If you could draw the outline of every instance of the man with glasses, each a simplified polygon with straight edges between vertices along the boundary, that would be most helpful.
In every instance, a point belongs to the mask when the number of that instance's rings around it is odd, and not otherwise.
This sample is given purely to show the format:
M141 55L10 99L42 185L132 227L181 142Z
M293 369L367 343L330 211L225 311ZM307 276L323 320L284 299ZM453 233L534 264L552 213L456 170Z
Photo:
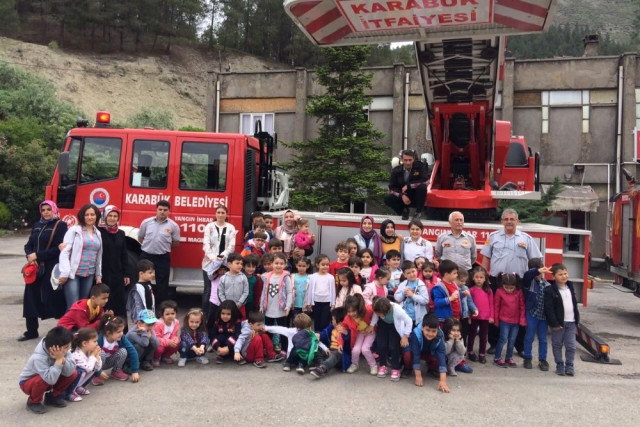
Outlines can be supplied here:
M497 276L501 273L516 273L521 279L528 268L528 260L543 257L534 239L527 233L517 230L518 220L518 214L514 209L508 208L502 212L501 219L503 229L492 232L480 253L482 257L481 265L488 271L492 289L495 294L498 284ZM498 340L497 328L490 324L489 335L489 342L491 347L487 352L491 355ZM519 333L515 346L518 353L522 353L524 333Z
M401 215L403 220L409 219L409 210L411 206L415 208L414 218L419 219L426 200L427 190L426 180L428 179L426 166L422 161L417 161L417 156L414 150L403 150L401 154L402 164L394 168L391 173L389 188L389 192L384 199L385 204L395 211L396 215Z

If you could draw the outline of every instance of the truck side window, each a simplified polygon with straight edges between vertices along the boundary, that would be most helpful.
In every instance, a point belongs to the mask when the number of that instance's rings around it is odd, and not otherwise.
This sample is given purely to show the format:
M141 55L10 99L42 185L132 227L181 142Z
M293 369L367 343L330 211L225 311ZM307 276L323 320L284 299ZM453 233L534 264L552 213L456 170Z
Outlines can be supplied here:
M83 150L80 177L80 184L117 178L119 173L122 141L120 138L107 138L85 137Z
M133 157L131 163L131 168L130 183L131 187L154 188L167 188L167 183L169 152L169 141L135 140L133 147Z
M182 150L180 170L180 189L185 190L196 190L225 191L227 178L228 154L228 145L223 143L207 142L184 142L182 146Z

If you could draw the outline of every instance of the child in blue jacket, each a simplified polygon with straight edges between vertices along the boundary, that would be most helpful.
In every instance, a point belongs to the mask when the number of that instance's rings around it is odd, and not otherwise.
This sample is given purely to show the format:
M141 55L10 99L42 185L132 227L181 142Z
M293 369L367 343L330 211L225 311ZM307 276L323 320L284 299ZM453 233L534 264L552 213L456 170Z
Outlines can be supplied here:
M532 369L532 350L533 342L537 335L538 341L538 367L543 371L548 371L549 367L547 360L547 334L548 326L545 314L544 297L545 288L551 285L544 278L544 274L550 272L550 269L544 266L541 258L534 258L528 261L529 270L523 275L523 289L525 301L525 312L527 324L524 340L524 368L528 369Z
M332 323L320 332L320 341L329 348L329 353L327 358L319 364L316 369L310 372L316 378L322 378L332 367L339 367L344 373L352 363L351 352L351 334L350 330L342 325L346 315L346 311L344 307L338 307L331 311Z
M411 353L416 386L422 387L423 383L421 367L421 359L426 359L430 369L437 367L439 374L438 390L446 393L450 393L446 380L448 367L447 369L446 351L443 331L439 327L439 322L438 317L432 314L428 314L423 317L422 322L417 325L411 333L409 340L409 346Z

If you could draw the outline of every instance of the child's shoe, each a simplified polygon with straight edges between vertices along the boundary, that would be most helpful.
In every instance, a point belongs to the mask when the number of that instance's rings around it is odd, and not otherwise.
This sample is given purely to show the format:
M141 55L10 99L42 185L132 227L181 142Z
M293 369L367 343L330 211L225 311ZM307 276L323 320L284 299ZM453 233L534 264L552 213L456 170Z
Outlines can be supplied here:
M413 371L414 370L404 367L401 372L401 378L406 378L410 377Z
M469 352L467 356L467 359L471 361L476 362L478 359L476 354L472 352Z
M27 402L26 407L31 411L37 414L42 414L47 412L48 411L46 407L40 402L35 402L37 403L31 402L28 398Z
M469 374L473 372L473 370L470 366L465 363L466 364L460 364L456 366L454 370L460 372L465 373L469 373Z
M247 362L245 358L241 358L238 362L237 360L237 364L240 366L247 364Z
M532 369L532 360L530 359L524 359L523 366L526 369Z
M549 370L549 363L545 360L540 360L538 365L540 370L545 372Z
M502 358L498 359L495 359L493 364L499 367L506 367L505 362Z
M321 366L315 367L317 368L309 372L315 378L322 378L326 373L326 367L323 365L319 365Z
M150 362L145 360L140 363L140 369L146 371L153 371L153 366Z
M484 364L486 364L486 357L484 355L480 355L478 358L479 363Z
M574 373L574 368L572 365L568 365L568 363L565 368L565 374L568 376L574 376L575 372Z
M77 402L82 401L82 397L77 394L76 392L72 392L72 393L65 397L66 400L72 402Z
M517 367L517 366L516 362L512 359L508 359L506 362L506 365L509 367L513 368Z
M560 376L565 376L565 367L563 363L558 363L556 369L555 373Z
M377 375L378 371L378 367L377 365L373 365L371 366L370 367L370 375Z
M274 357L269 358L267 361L269 363L279 362L283 360L284 358L284 356L278 352L277 353Z
M378 378L382 378L386 377L387 373L387 366L383 365L378 368L377 375Z
M174 362L172 358L168 357L165 357L161 358L161 361L166 364L173 364Z
M100 386L104 385L104 380L98 375L96 376L94 376L91 381L91 384L95 386Z
M91 392L87 389L81 386L78 386L75 391L77 394L82 395L89 395L90 393Z
M186 364L187 359L185 358L180 358L177 365L179 367L184 367Z
M448 375L451 376L456 376L458 375L456 371L455 370L450 368L449 370L448 368Z
M296 372L300 375L304 375L305 372L304 367L302 363L299 363L296 369Z
M196 361L200 364L205 365L209 363L209 359L207 357L203 356L200 356L196 358Z
M391 370L391 374L390 379L392 381L399 381L400 379L400 370Z
M52 392L49 392L45 394L44 404L47 405L56 407L60 408L68 406L67 405L63 397L61 396L53 396Z
M351 374L356 372L358 370L359 366L354 364L352 364L347 368L346 372ZM376 372L377 374L377 371Z
M121 381L128 381L129 377L129 375L128 375L121 370L112 370L110 377L111 378Z
M221 356L217 356L215 360L215 363L218 364L222 364L224 361L224 357Z
M153 359L152 362L152 366L155 367L159 367L160 365L160 359Z
M257 367L258 368L265 368L266 366L262 360L257 360L253 362L253 366Z
M288 363L284 363L283 367L283 371L288 372L292 371L291 370L291 365Z

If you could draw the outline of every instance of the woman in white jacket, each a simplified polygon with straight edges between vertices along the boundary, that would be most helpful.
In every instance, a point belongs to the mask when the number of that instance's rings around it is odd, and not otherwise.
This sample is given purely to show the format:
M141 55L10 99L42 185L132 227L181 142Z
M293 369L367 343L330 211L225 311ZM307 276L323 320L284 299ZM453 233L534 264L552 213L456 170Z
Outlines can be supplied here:
M216 208L216 221L209 223L205 226L203 240L203 247L204 257L202 263L203 276L204 286L202 302L202 308L206 316L209 308L209 302L211 290L211 282L207 272L214 259L225 260L230 253L234 251L236 240L237 231L234 226L227 221L227 209L225 205L221 205Z
M59 259L60 278L59 283L63 288L68 309L78 300L88 298L95 279L98 284L102 283L102 255L103 249L101 235L96 226L101 216L99 209L95 205L86 204L79 211L77 215L79 225L75 225L69 228L65 235Z

